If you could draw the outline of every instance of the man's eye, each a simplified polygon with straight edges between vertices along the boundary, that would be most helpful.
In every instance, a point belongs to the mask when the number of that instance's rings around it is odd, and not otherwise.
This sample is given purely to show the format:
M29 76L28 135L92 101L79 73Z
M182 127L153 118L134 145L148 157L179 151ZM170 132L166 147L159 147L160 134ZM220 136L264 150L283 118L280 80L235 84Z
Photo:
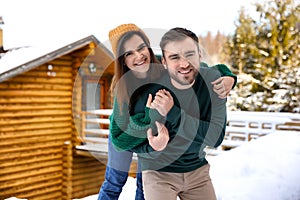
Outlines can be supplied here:
M179 57L177 56L171 56L170 59L173 60L179 59Z
M194 53L190 53L185 56L187 57L191 57L195 55Z

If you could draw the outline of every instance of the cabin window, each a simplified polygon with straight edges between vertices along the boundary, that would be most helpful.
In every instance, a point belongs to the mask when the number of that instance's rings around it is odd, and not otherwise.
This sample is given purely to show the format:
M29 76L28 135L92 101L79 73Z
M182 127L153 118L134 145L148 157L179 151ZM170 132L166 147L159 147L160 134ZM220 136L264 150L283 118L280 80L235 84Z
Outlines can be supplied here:
M93 110L100 109L100 93L101 85L99 83L91 82L87 82L86 87L86 96L84 97L86 102L86 111L89 110Z
M100 98L101 92L100 94L101 88L101 84L100 84L96 82L88 81L85 86L86 91L86 95L84 96L86 104L86 106L85 111L96 110L100 109ZM97 128L99 127L98 124L86 124L87 127L84 128ZM96 118L99 116L86 115L87 119L92 118Z
M102 77L99 81L99 77L87 77L83 79L82 86L82 111L90 111L94 110L110 108L109 106L110 104L110 96L108 91L109 89L109 85L108 78L104 77ZM96 124L87 124L87 127L84 128L96 128L99 126ZM95 118L100 117L95 115L95 116L90 115L85 117L90 118Z

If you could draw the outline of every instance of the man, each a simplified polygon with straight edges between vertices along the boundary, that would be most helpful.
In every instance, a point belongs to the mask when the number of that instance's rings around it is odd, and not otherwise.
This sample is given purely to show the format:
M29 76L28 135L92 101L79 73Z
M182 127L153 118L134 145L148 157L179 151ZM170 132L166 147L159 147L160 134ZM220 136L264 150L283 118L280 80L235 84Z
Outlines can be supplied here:
M152 90L152 95L148 96L147 104L150 109L150 119L162 119L160 118L151 116L151 110L156 110L164 118L159 122L164 122L169 134L157 123L157 127L158 137L151 134L157 130L148 130L148 141L132 149L134 152L138 153L139 159L143 173L143 184L145 195L145 199L151 200L160 199L176 200L176 198L193 200L206 199L204 200L217 199L214 190L209 174L209 165L205 157L204 149L207 145L217 147L222 143L224 136L226 124L226 99L218 98L217 94L213 92L213 87L211 82L221 76L218 71L210 68L201 68L200 72L201 54L198 43L198 37L191 31L181 28L174 28L164 34L161 40L160 45L163 55L162 62L168 72L155 84L149 85L138 91L139 99L145 99L145 89ZM154 95L153 92L159 90Z

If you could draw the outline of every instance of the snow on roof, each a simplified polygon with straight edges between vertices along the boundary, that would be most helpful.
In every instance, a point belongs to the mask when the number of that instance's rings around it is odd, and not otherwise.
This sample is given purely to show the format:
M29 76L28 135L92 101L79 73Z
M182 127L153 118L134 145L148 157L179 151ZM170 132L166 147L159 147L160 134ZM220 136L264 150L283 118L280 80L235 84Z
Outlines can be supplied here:
M31 47L26 47L16 48L9 51L0 55L0 82L23 72L31 69L40 65L56 58L62 55L64 55L81 47L93 41L98 44L102 44L92 35L89 36L72 43L68 43L64 45L60 43L50 45L46 46ZM108 52L104 45L101 45L101 48L103 48Z
M15 49L8 51L8 52L1 55L0 62L0 74L2 74L13 69L34 59L42 56L50 52L50 49L48 48L34 47L22 47L20 48Z

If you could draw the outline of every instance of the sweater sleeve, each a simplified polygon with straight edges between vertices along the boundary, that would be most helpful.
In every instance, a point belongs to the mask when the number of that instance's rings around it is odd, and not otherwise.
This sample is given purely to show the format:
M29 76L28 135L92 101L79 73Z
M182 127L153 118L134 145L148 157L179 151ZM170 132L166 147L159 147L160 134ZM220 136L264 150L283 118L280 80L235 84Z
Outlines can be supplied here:
M232 72L225 64L219 64L212 66L212 68L216 68L221 74L221 76L229 76L233 78L234 79L234 83L232 87L232 89L236 86L237 80L237 76L234 74Z
M220 72L221 76L228 76L233 78L234 79L234 83L232 87L232 89L236 86L237 80L237 76L234 74L232 72L228 67L227 65L223 64L217 64L210 67L217 70ZM205 68L208 67L209 67L206 63L202 62L201 62L200 66Z
M120 112L119 107L117 100L114 100L113 113L110 118L110 136L113 144L118 151L130 150L146 141L147 141L147 130L150 128L155 129L154 122L162 120L162 116L155 110L145 107L145 113L138 113L132 116L129 115L128 109L128 105L123 104L122 108L122 112Z

